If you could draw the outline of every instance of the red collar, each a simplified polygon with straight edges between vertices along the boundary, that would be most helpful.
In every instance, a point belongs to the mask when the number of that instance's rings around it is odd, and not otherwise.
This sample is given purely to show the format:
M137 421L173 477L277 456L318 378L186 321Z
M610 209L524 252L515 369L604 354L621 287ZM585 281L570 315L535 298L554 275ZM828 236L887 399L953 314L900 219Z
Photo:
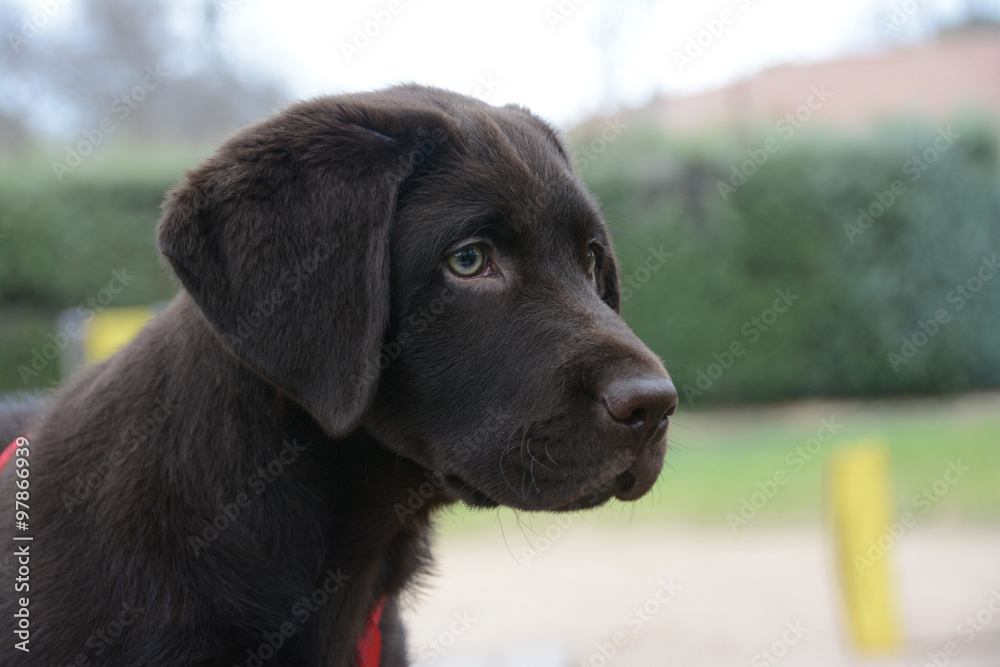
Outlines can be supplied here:
M385 601L383 596L371 611L366 621L365 626L357 644L357 652L358 667L379 667L381 656L382 641L380 625ZM17 448L17 438L0 453L0 472L14 455Z
M383 596L372 610L366 620L365 626L357 645L357 657L359 667L379 667L381 654L382 642L380 623L385 601Z

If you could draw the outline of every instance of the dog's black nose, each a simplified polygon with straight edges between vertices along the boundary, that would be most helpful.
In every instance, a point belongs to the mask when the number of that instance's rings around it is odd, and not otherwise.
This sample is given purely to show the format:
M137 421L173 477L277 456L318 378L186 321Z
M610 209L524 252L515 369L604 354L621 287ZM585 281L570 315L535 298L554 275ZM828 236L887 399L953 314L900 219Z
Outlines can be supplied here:
M611 382L603 393L603 398L607 411L614 421L636 432L650 432L659 428L665 417L674 413L678 403L678 393L670 378L659 376L620 379Z

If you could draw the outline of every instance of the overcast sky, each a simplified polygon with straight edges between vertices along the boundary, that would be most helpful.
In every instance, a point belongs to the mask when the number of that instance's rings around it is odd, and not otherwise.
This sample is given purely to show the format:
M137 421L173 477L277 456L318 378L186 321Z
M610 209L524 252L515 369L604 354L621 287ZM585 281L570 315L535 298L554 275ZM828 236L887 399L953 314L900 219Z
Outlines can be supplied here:
M505 0L501 2L473 2L458 0L217 0L225 58L266 72L286 84L291 99L331 93L368 90L408 80L445 87L499 104L517 102L565 127L597 113L610 112L620 105L640 106L655 95L682 96L723 86L771 66L829 59L894 48L915 41L942 24L954 23L969 14L970 5L991 16L1000 18L1000 0L844 0L817 2L802 0ZM0 0L21 8L24 19L57 7L40 31L80 31L80 14L73 0ZM175 0L175 35L195 41L204 38L198 18L205 0ZM53 124L61 117L52 111Z
M653 94L683 95L718 87L773 65L820 60L888 48L917 38L938 22L954 20L966 12L969 0L841 0L821 3L798 0L709 0L702 2L639 0L612 2L597 0L509 0L487 3L452 0L368 0L353 2L222 0L224 28L233 56L254 63L288 82L295 97L369 89L407 80L433 84L486 98L493 103L519 102L565 126L619 102L635 106L647 102ZM998 1L973 2L996 14ZM624 16L614 16L617 7L627 7Z

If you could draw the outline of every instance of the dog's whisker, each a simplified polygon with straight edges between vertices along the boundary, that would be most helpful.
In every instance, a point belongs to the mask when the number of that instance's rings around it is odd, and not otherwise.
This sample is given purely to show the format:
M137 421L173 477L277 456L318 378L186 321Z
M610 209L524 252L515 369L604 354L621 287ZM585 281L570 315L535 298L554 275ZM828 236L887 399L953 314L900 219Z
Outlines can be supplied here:
M500 527L501 534L503 538L505 546L512 558L515 562L519 562L517 558L511 549L506 537L506 535L503 527L502 518L501 512L499 507L496 508L497 518L498 523Z
M558 462L552 457L548 449L548 443L546 439L543 443L545 454L548 459L555 465L558 466Z
M537 485L535 482L535 474L534 470L535 458L530 450L530 438L527 442L526 446L529 457L529 470L531 481L529 489L533 486L538 489Z
M510 482L506 475L506 472L503 466L503 457L512 451L513 440L518 430L516 428L512 430L503 450L500 457L500 470L504 480L508 487L512 492L517 493L515 486Z
M537 483L537 482L534 470L534 466L537 460L532 453L530 449L530 437L526 444L526 448L531 462L530 467L531 481L531 485L541 494L541 490ZM544 468L544 465L539 462L539 465Z
M504 449L501 453L499 461L500 468L500 472L503 479L512 492L517 492L514 486L508 479L504 468L503 463L504 456L508 454L511 450L511 444L509 440Z
M530 450L531 438L529 437L527 441L527 451L531 460L532 470L533 472L533 466L537 463L542 469L552 471L542 463L538 458L534 456L533 452ZM544 446L544 440L543 443Z
M643 198L638 198L633 200L607 207L603 206L601 207L602 213L605 212L614 210L619 209L626 206L632 206L643 202Z
M618 213L611 213L616 210L642 203L642 199L637 199L632 201L626 202L608 207L601 206L601 214L606 218L611 217L641 228L669 241L667 236L653 229L648 229L645 224L637 220Z
M657 485L668 467L676 475L677 479L681 478L679 471L669 460L670 459L665 459L664 466L659 475L657 479Z
M644 249L630 236L621 231L616 229L614 231L622 236L632 244L642 255L644 259L647 266L652 266L650 259L645 249ZM655 279L655 275L651 271L651 276Z
M400 444L396 449L395 453L396 455L394 459L394 477L398 478L399 471L402 458L402 445Z
M524 455L526 448L525 444L528 437L529 429L525 429L522 436L521 446L519 452L522 471L521 495L522 499L526 500L528 496L528 491L530 487L525 488L526 478L526 474L530 468L524 464Z
M523 537L526 543L533 548L532 543L525 532L525 525L521 518L520 512L515 511L515 518L517 519L517 523ZM528 528L530 532L535 532L529 524Z

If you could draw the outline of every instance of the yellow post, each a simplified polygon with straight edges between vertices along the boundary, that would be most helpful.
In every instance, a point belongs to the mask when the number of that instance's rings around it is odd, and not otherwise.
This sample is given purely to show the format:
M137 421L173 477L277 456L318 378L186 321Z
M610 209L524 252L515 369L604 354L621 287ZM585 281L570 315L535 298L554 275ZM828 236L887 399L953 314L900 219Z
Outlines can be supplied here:
M85 327L84 358L86 364L91 365L108 357L131 340L146 323L155 315L155 311L148 307L120 307L106 309L94 315Z
M893 546L905 535L905 526L893 520L890 493L888 448L881 442L865 441L855 446L841 449L830 459L830 502L837 563L845 597L849 628L855 645L862 653L884 653L898 650L901 645L899 616L892 576L891 558Z

